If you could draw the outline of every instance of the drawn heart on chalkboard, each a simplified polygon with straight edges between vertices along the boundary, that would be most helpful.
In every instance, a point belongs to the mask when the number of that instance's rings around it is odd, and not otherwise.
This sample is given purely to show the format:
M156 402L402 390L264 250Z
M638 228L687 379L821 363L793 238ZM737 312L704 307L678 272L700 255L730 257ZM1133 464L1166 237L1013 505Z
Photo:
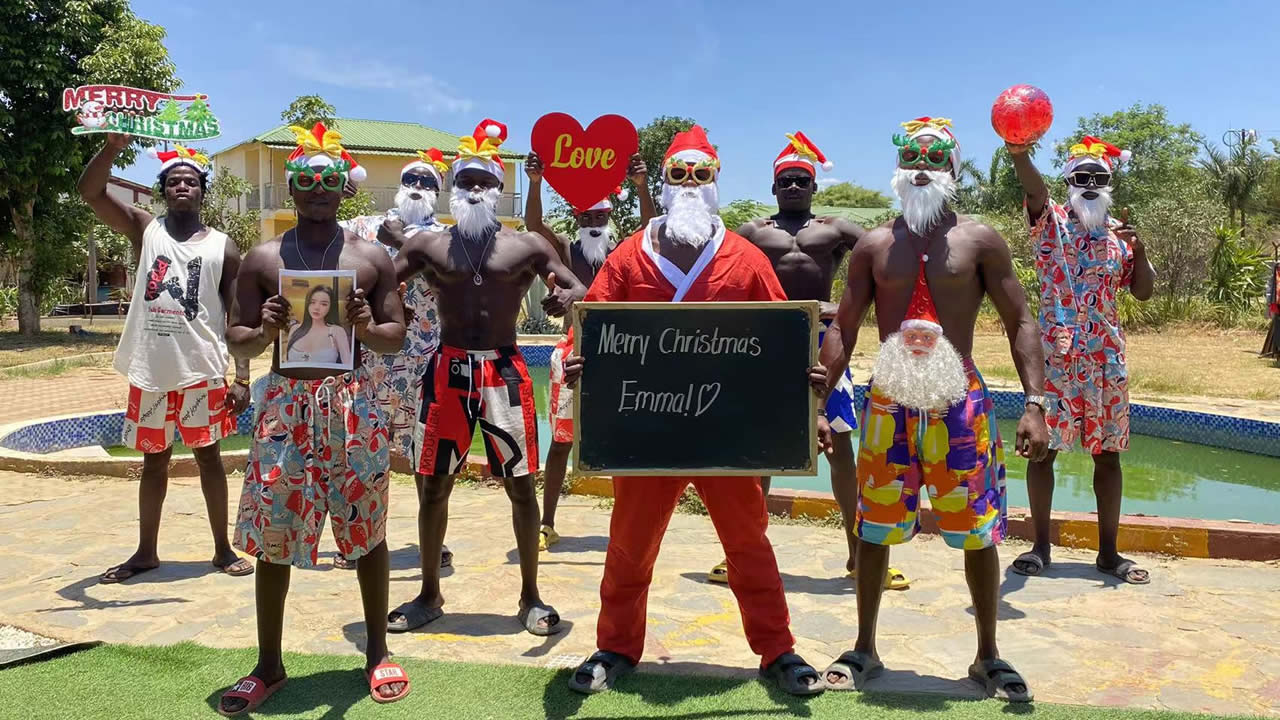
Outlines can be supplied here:
M719 395L721 388L721 383L716 382L702 385L699 389L698 396L698 408L695 414L695 417L699 416L712 405ZM714 390L713 394L704 403L704 398L709 390Z
M630 158L638 149L638 134L631 122L624 117L612 114L598 117L584 130L578 121L566 113L551 113L540 118L533 127L530 145L542 161L544 179L578 212L584 211L613 192L625 178Z

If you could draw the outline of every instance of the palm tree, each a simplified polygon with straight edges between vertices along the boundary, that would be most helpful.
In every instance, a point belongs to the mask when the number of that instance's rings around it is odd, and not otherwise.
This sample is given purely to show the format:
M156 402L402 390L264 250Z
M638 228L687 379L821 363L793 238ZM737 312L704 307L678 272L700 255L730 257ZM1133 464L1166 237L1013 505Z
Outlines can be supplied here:
M1205 157L1199 164L1212 180L1228 210L1229 223L1235 224L1235 213L1239 209L1240 217L1239 227L1246 227L1246 210L1266 175L1268 168L1267 157L1252 146L1251 142L1245 142L1233 147L1228 154L1204 141Z

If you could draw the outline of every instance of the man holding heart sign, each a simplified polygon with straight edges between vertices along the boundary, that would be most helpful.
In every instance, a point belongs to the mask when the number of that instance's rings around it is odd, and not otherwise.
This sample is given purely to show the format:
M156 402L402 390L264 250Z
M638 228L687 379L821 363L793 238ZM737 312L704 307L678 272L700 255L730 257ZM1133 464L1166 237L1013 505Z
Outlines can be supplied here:
M561 258L584 284L591 285L611 248L614 240L609 218L613 205L609 194L589 207L573 207L579 227L578 237L571 243L546 225L542 216L541 187L543 176L543 164L536 152L531 152L526 161L525 170L530 182L525 218L526 228L542 235L560 252ZM555 516L574 436L572 391L564 385L562 368L564 359L573 349L572 327L553 350L550 363L551 381L549 412L552 431L552 442L547 455L544 484L542 526L540 530L539 550L546 550L561 539L555 528ZM647 189L647 169L640 153L631 155L627 176L638 189L642 227L658 214L653 200ZM622 193L620 186L610 196L617 197Z
M518 618L525 630L538 636L561 631L558 613L541 600L537 586L539 511L533 480L539 461L533 384L516 344L516 322L525 295L533 281L543 277L552 289L542 303L549 315L560 316L587 292L548 242L538 234L505 229L497 219L496 205L505 178L498 147L506 137L506 126L486 118L471 136L462 138L453 166L454 184L449 207L458 224L442 232L422 231L405 238L401 221L387 220L382 229L401 248L394 262L401 282L423 274L435 291L440 322L441 347L428 360L423 377L414 452L418 473L424 477L420 491L419 538L423 577L420 595L391 612L389 631L405 632L442 617L444 600L439 585L440 558L454 478L465 463L477 423L481 428L491 474L502 479L513 506L513 519L522 575Z
M766 535L767 511L758 479L742 477L614 477L614 501L597 628L597 650L570 677L570 689L589 694L611 689L618 676L635 668L645 647L647 593L663 534L680 497L691 482L705 503L727 555L730 588L737 598L750 648L761 657L760 674L793 695L819 694L823 687L817 672L795 653L784 590L773 550ZM668 211L627 239L607 258L591 286L587 300L642 302L718 301L779 301L787 299L766 256L741 236L725 228L717 213L719 160L702 127L696 126L675 136L664 160L663 206ZM582 374L583 357L575 355L564 360L565 382L572 387ZM805 369L816 392L825 393L826 371L820 367ZM704 386L700 394L715 392Z

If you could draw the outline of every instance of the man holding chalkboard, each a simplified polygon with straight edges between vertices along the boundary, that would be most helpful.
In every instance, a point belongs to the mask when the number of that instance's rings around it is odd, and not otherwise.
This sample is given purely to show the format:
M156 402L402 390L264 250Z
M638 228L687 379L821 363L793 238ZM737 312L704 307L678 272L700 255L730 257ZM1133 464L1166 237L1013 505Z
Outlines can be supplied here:
M823 325L829 328L835 315L836 305L829 300L836 268L865 232L863 228L844 219L832 217L817 218L810 212L816 187L816 167L830 172L833 165L811 139L797 130L774 161L774 180L771 190L777 200L779 213L767 218L754 220L740 227L739 233L766 253L789 300L820 300ZM851 442L852 432L857 426L852 372L848 368L828 395L825 413L832 430L832 451L828 456L831 469L832 489L844 519L848 549L846 568L850 578L855 576L856 543L852 530L857 498L854 457ZM885 589L906 589L909 583L901 570L890 567L885 578ZM727 565L722 562L709 572L708 581L727 582ZM771 478L763 477L762 486L767 498Z
M613 232L610 226L610 215L614 207L609 196L586 208L573 208L579 227L578 237L570 242L545 224L542 215L541 188L543 177L543 165L537 153L531 151L526 159L525 170L530 183L525 212L525 223L528 230L541 234L557 249L562 260L581 282L590 286L613 245ZM548 410L552 433L544 474L542 518L538 549L543 552L561 539L554 526L557 504L563 485L574 436L572 391L565 386L563 380L563 361L573 348L571 326L552 352L550 363L550 400ZM628 176L639 192L640 224L645 226L657 213L653 199L647 189L647 169L641 155L637 153L630 158ZM620 187L613 195L622 194Z
M559 614L541 600L537 586L539 512L533 479L539 461L533 384L516 342L516 322L525 295L533 281L543 277L551 289L542 306L552 316L562 316L573 301L582 297L587 290L563 264L554 248L539 234L505 229L497 219L496 205L503 186L504 169L498 148L508 134L505 125L486 118L468 137L462 138L453 165L454 185L449 204L457 225L442 232L423 231L403 238L403 223L389 219L382 228L402 247L394 262L401 282L423 273L435 291L439 315L441 346L426 363L415 438L416 470L425 478L420 493L419 538L423 577L420 595L390 612L390 632L405 632L443 617L439 559L448 519L448 503L455 477L465 464L477 424L481 427L490 473L502 479L512 505L522 582L517 619L529 633L543 637L561 631Z
M773 550L766 536L767 514L759 480L747 477L614 477L614 501L597 628L597 650L570 677L570 688L589 694L610 689L619 675L634 669L644 650L648 585L667 523L685 488L692 482L707 508L727 554L729 584L738 601L748 643L761 658L760 673L789 694L812 695L823 691L818 673L795 653L784 591ZM676 135L664 159L663 207L668 211L627 239L608 257L592 285L586 300L623 302L738 301L781 301L787 299L766 256L741 236L725 229L717 214L719 161L701 126ZM564 361L565 382L572 387L581 375L584 358L575 354ZM825 391L825 370L811 367L808 371L817 392Z
M857 469L859 500L856 516L858 636L856 645L828 668L825 677L830 690L855 690L884 670L875 646L875 629L890 546L909 541L919 530L920 495L927 490L944 541L965 553L965 571L978 628L978 649L968 675L994 696L1027 703L1033 697L1025 680L999 654L995 640L1000 576L997 546L1006 533L1005 467L992 398L971 359L974 323L985 294L1003 320L1027 401L1016 435L1015 452L1034 461L1047 455L1048 431L1043 412L1044 362L1037 328L1014 270L1007 242L990 227L954 213L948 205L955 191L959 149L948 119L922 117L904 124L907 136L894 136L899 162L892 183L904 209L901 218L868 232L851 254L845 293L822 349L822 362L829 367L829 386L834 386L846 367L865 313L874 301L882 346L875 365L863 417ZM830 435L826 418L818 417L820 436Z

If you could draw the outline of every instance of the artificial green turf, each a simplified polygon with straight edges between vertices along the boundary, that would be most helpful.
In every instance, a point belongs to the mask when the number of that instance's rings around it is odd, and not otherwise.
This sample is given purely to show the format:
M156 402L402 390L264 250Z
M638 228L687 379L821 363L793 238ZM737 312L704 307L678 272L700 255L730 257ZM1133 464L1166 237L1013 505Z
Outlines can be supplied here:
M849 720L984 720L1023 714L1051 720L1189 720L1206 716L1182 713L1121 710L1053 705L1013 706L997 701L967 701L926 694L830 693L807 700L792 698L747 677L718 677L693 674L636 674L622 679L619 690L592 697L579 696L566 688L568 670L553 671L534 666L484 665L399 658L412 679L412 694L398 703L378 706L369 697L360 656L287 654L286 664L291 680L252 717L279 718L462 720L473 718L682 718L689 720L804 717ZM213 709L223 691L254 666L253 650L215 650L188 643L169 647L105 646L49 661L0 670L0 717L27 720L166 719L218 717Z
M220 448L221 452L241 451L250 449L252 440L251 436L238 434L223 438L220 442ZM114 457L141 457L143 453L128 447L119 445L104 447L108 454ZM173 446L173 456L187 456L192 454L191 449L175 439Z

